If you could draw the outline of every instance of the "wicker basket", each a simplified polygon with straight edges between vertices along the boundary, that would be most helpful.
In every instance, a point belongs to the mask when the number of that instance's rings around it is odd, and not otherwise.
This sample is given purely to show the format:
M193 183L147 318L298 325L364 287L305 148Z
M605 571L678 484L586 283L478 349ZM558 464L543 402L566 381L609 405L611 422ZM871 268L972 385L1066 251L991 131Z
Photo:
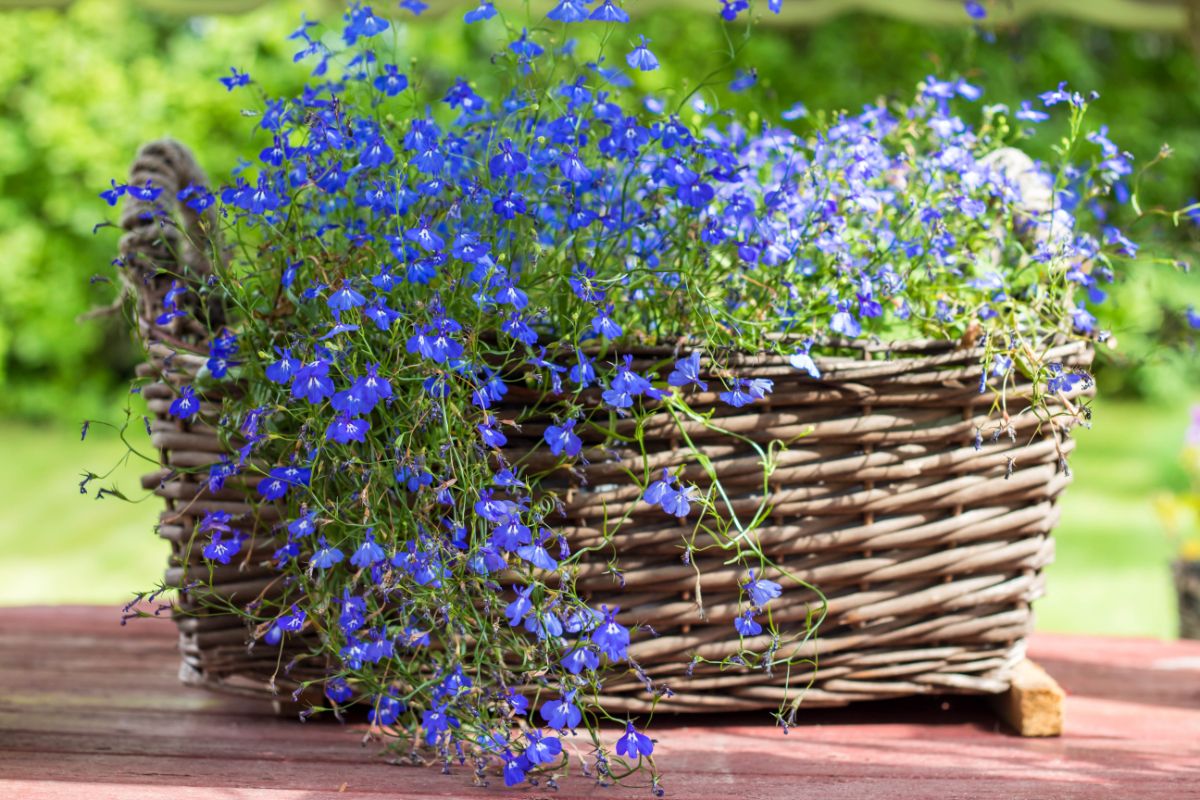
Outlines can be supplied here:
M817 360L824 377L815 381L776 357L744 356L734 362L748 374L776 381L770 401L735 410L704 394L691 397L694 408L713 408L721 426L761 443L805 435L780 455L770 481L771 520L758 534L764 551L828 596L828 615L816 636L791 653L819 657L815 677L806 666L788 673L700 668L685 674L694 653L719 659L738 649L733 624L743 572L715 557L682 563L679 526L642 502L635 487L617 484L617 457L640 465L641 455L589 446L583 480L566 476L554 487L567 498L564 528L575 549L600 537L605 515L631 514L619 537L624 586L620 589L604 563L584 563L578 584L594 601L620 605L622 623L651 626L659 635L638 634L629 653L656 680L670 686L672 711L705 711L773 707L811 680L804 704L825 705L926 693L993 693L1003 691L1033 626L1030 603L1044 592L1043 568L1052 560L1057 497L1069 481L1063 462L1074 441L1060 433L1058 439L1025 408L1031 386L1021 378L1007 395L1011 428L996 439L988 412L991 396L978 393L981 351L944 340L883 345L859 343L860 357ZM277 545L278 509L249 502L249 484L232 480L219 492L209 493L203 476L186 472L215 463L228 448L203 418L215 419L220 398L206 397L198 421L182 422L166 415L170 402L206 360L202 330L185 319L155 326L170 279L161 269L202 279L208 270L197 217L183 210L194 246L145 202L131 200L123 215L125 273L138 295L140 331L150 357L138 374L157 380L142 391L155 418L151 428L164 467L144 482L167 501L158 531L173 547L167 583L183 587L177 603L185 682L270 698L321 672L303 660L290 670L280 669L312 643L288 641L282 657L277 648L248 646L253 639L240 618L206 610L208 591L244 603L272 590L279 578L266 563ZM758 456L744 444L699 427L688 433L712 460L731 499L750 509L760 503L764 477ZM244 517L251 551L236 564L214 568L212 587L186 588L210 573L192 543L199 516L219 508ZM145 146L133 167L132 183L152 181L169 195L202 177L187 151L170 141ZM495 416L524 420L506 448L515 461L528 453L550 420L530 412L536 395L514 388ZM689 463L687 477L704 483L704 474L676 444L673 421L645 429L651 469ZM631 677L613 679L605 686L610 709L645 710L651 699L643 682ZM771 607L781 626L801 626L817 600L811 593L791 588ZM1051 357L1075 368L1090 362L1090 348L1076 342L1056 348ZM666 348L638 351L635 364L660 363L673 352ZM702 594L706 620L698 616L696 595Z

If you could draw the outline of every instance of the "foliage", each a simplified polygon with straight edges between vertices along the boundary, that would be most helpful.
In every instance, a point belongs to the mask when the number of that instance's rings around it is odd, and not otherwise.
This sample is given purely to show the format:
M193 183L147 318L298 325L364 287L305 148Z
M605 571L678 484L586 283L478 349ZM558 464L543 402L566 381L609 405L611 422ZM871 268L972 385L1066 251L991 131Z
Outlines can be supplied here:
M112 390L131 370L135 355L119 319L102 318L76 324L77 315L107 304L112 293L88 280L104 273L111 247L91 234L96 220L86 201L99 181L122 174L140 143L169 133L188 143L208 170L223 175L234 166L241 141L238 104L213 78L235 63L253 71L258 82L285 92L294 89L295 73L275 66L292 51L267 35L281 16L328 6L324 3L289 0L244 15L193 18L150 12L130 0L80 0L66 9L13 11L0 14L11 41L37 41L39 47L7 47L0 53L0 239L7 259L0 276L0 413L75 420L109 406ZM1104 100L1091 112L1143 162L1168 141L1175 149L1170 168L1152 171L1146 182L1147 204L1173 207L1200 193L1200 142L1194 122L1200 117L1200 74L1194 54L1182 38L1158 33L1114 32L1068 20L1040 19L998 31L993 45L964 35L963 30L849 15L810 29L759 29L753 51L739 56L737 67L758 69L759 93L724 93L719 101L753 120L755 111L777 113L799 99L814 108L853 108L878 96L891 97L940 65L955 68L985 87L988 101L1013 103L1069 78L1072 85L1099 90ZM1123 355L1101 376L1104 389L1171 397L1196 380L1200 361L1162 346L1161 331L1174 340L1183 329L1171 300L1200 304L1197 282L1147 262L1114 288L1114 303L1100 312L1102 323L1116 333ZM664 67L638 80L647 89L697 76L727 44L720 27L707 15L657 13L642 20ZM409 28L407 35L440 55L433 76L443 81L481 48L449 17ZM1195 229L1179 229L1179 242L1195 246Z
M485 1L466 18L497 42L486 49L501 69L475 84L406 69L407 30L355 4L337 37L306 21L291 37L314 80L286 101L235 67L220 79L228 90L249 95L257 134L226 186L187 186L173 198L154 185L113 184L101 196L114 205L124 196L151 223L171 228L176 201L206 216L216 271L212 281L174 272L157 320L175 349L207 345L206 365L170 404L171 415L218 426L237 454L207 467L208 486L254 485L261 501L287 509L273 565L283 574L280 596L222 608L248 618L263 649L308 632L317 643L299 662L336 665L316 680L332 708L365 703L377 728L405 742L421 739L444 759L496 760L510 785L567 767L558 733L584 729L598 780L621 779L647 764L659 790L652 739L606 709L604 683L623 672L644 681L657 702L670 696L631 657L644 632L616 608L594 607L575 584L588 565L621 575L619 538L649 513L679 525L684 563L713 552L741 570L737 652L692 661L723 669L789 670L820 617L781 622L771 612L782 592L814 588L764 554L757 540L769 512L760 499L730 498L692 435L719 435L754 451L767 483L783 440L765 450L722 427L723 414L766 401L773 381L747 370L739 354L772 354L819 381L819 355L842 355L859 337L952 339L980 344L979 393L993 393L992 419L975 437L1014 435L1007 403L1016 373L1034 378L1033 410L1052 431L1089 417L1079 393L1091 379L1054 361L1052 346L1066 339L1104 339L1093 312L1138 247L1109 221L1133 170L1129 155L1084 122L1090 99L1062 84L1021 105L979 107L980 88L959 77L925 77L912 102L871 102L858 114L814 113L796 104L767 119L719 110L723 96L752 89L754 73L713 70L710 83L635 85L627 73L656 73L660 62L645 37L629 37L620 8L562 0L545 20L511 23ZM632 503L603 523L599 540L579 547L556 520L567 499L559 477L587 461L618 465ZM198 524L193 541L214 570L244 556L249 521L214 510ZM645 431L664 426L677 432L680 448L667 468L651 471ZM1066 121L1040 164L1019 150L1054 113ZM135 290L160 280L136 262L118 264ZM522 424L541 438L529 450L504 448ZM604 719L627 725L614 747L600 736ZM784 701L777 718L788 726L800 694ZM745 3L727 2L724 17L734 23ZM727 41L731 57L745 44L740 32Z
M1175 543L1180 559L1200 562L1200 406L1192 408L1192 422L1186 434L1184 446L1180 455L1180 462L1190 483L1185 490L1160 496L1157 500L1158 512Z

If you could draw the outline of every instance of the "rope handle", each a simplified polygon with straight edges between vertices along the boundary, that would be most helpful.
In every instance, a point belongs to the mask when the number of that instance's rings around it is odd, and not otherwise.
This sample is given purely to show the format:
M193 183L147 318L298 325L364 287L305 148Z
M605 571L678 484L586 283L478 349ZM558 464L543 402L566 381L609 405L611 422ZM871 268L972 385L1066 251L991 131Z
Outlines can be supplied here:
M207 293L199 291L212 274L218 219L212 206L199 212L177 198L180 191L191 186L207 187L207 178L190 151L176 140L163 139L144 144L131 166L129 186L136 191L148 186L161 190L154 199L144 199L127 192L120 223L125 232L119 243L124 287L137 298L137 321L144 342L163 341L199 350L224 321L223 310L217 302L206 301ZM173 288L187 290L167 299Z

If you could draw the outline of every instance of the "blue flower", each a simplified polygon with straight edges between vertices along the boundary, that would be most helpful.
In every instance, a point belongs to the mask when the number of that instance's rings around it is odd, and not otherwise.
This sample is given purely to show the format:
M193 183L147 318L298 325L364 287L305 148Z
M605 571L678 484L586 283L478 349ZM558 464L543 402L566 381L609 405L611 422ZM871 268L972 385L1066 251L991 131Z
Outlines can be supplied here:
M518 756L514 756L511 751L506 751L506 758L503 769L503 774L506 786L510 787L524 782L526 778L526 773L530 766L529 762L524 755Z
M544 439L549 446L551 453L556 456L560 456L565 452L568 457L577 457L582 450L582 442L579 436L574 433L576 419L568 419L561 424L548 426L544 434Z
M231 560L240 550L245 537L239 533L235 533L227 539L221 531L217 530L212 534L210 542L202 548L204 557L223 565L229 564Z
M756 636L762 632L762 627L753 617L753 611L748 610L734 619L734 626L740 636Z
M549 19L565 23L575 23L585 21L588 17L588 10L581 0L560 0L558 4L545 16Z
M729 85L729 89L734 92L739 92L744 91L754 86L757 81L757 70L753 68L747 71L738 70Z
M522 62L527 62L538 57L544 53L544 49L539 45L528 38L527 30L523 28L521 35L518 39L510 43L509 48L516 54L517 54Z
M169 406L168 413L171 415L181 419L189 419L197 413L200 409L200 400L195 396L194 391L190 385L181 386L179 397L174 400Z
M406 708L405 703L396 695L394 690L389 690L387 695L377 695L374 699L373 706L368 713L368 721L372 724L383 726L389 726L395 724L399 716Z
M317 548L310 559L311 566L320 569L328 569L341 562L344 558L344 554L335 546L329 544L323 535L318 539Z
M291 394L294 398L307 400L311 404L319 404L334 393L334 386L332 380L328 377L329 363L321 360L307 364L297 370L291 385Z
M467 24L471 24L489 19L495 16L497 13L492 0L481 0L478 6L470 11L464 16L464 20Z
M658 68L659 63L655 55L648 49L647 45L650 41L644 36L639 36L638 43L636 47L626 56L626 61L631 68L637 69L643 71L652 71Z
M537 542L518 547L517 552L518 556L538 568L551 572L557 569L559 563L548 553L543 544L545 531L542 531Z
M365 568L385 560L387 555L382 547L377 544L372 533L368 530L364 542L355 550L350 559L351 564L360 568Z
M532 611L533 607L532 603L529 599L534 587L532 586L527 586L519 590L514 587L513 588L517 595L516 599L507 605L505 612L510 626L515 627L520 624L528 614Z
M626 627L616 622L615 616L619 611L619 606L611 610L603 606L604 617L602 623L591 633L591 639L599 648L601 653L607 656L610 660L617 661L625 659L630 639L630 632Z
M617 754L629 758L638 758L651 755L653 751L653 742L648 736L635 730L632 722L628 722L625 733L617 740L616 749Z
M1019 120L1036 123L1042 122L1048 119L1050 115L1048 113L1034 109L1030 101L1026 100L1021 102L1018 110L1014 113L1014 117Z
M324 693L330 700L336 703L347 703L353 696L353 691L349 684L342 677L334 677L326 681Z
M744 586L754 606L763 609L771 600L780 596L782 587L776 582L763 578L755 578L755 571L751 570L747 581Z
M288 384L294 377L300 366L300 361L292 357L291 349L280 350L276 347L276 351L280 358L265 368L265 376L272 382L280 384Z
M702 390L707 391L708 384L700 379L700 364L701 356L699 352L694 352L687 357L676 362L673 370L668 376L667 381L670 386L683 387L694 383Z
M805 348L789 357L789 362L793 367L806 373L811 377L818 380L821 376L820 371L814 360L809 353L809 349L811 342Z
M829 326L831 330L844 336L851 339L856 338L861 334L861 326L857 320L849 312L849 302L840 302L837 306L837 311L832 317Z
M572 674L577 675L586 670L594 671L599 668L599 655L595 649L581 643L571 648L562 658L561 663L566 670Z
M367 419L359 417L352 417L343 411L326 429L325 438L344 445L352 441L357 442L364 442L366 433L370 430L370 423Z
M291 486L307 486L311 478L311 469L294 467L279 467L271 470L266 478L261 479L257 486L257 490L266 500L271 501L283 498Z
M348 46L354 45L359 37L368 38L376 36L389 28L389 23L386 19L374 15L370 7L362 7L356 2L344 16L346 23L342 36L344 43Z
M533 765L552 763L562 751L562 746L560 740L552 736L547 736L536 730L525 733L530 742L524 752L525 758Z
M600 6L593 10L589 18L590 20L595 21L618 23L628 23L630 19L628 14L621 8L615 5L613 0L604 0Z
M980 3L975 0L965 0L963 4L966 12L969 17L976 20L981 20L987 17L987 11Z
M1189 326L1193 329L1200 329L1200 312L1198 312L1194 306L1189 305L1186 310L1186 319Z
M448 731L451 727L459 728L459 720L447 713L447 707L445 703L441 703L430 709L423 712L422 717L422 725L425 730L425 740L428 745L432 746L441 734Z
M217 79L230 91L238 87L248 85L251 79L248 73L241 72L237 69L231 66L231 76Z
M549 701L541 707L540 714L550 727L559 730L576 728L582 722L582 714L580 710L574 703L576 692L572 689L556 700Z

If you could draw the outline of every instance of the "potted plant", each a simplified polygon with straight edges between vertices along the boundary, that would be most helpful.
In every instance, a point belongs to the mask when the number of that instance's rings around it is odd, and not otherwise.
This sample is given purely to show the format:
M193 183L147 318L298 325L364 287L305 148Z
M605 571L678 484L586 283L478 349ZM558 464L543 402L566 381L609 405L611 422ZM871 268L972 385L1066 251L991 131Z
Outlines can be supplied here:
M1090 311L1134 244L1096 217L1130 158L1083 122L1089 99L1062 86L1016 108L977 105L981 90L960 78L927 78L909 104L879 101L856 113L804 117L800 106L754 127L717 110L717 90L703 84L642 98L628 76L657 68L651 41L630 35L619 4L563 1L535 25L508 25L486 1L465 16L495 34L503 81L486 91L465 78L442 84L405 74L388 19L357 3L331 33L305 22L292 36L316 77L298 98L268 98L238 69L221 81L255 103L253 164L222 184L210 184L183 146L164 140L142 149L127 183L114 182L104 198L123 203L120 269L149 358L138 379L163 467L144 483L168 501L158 533L173 544L169 574L188 679L221 689L296 699L307 713L363 705L374 728L407 750L421 744L443 763L472 760L481 781L494 761L509 784L563 772L568 750L583 742L586 772L609 782L647 765L660 788L647 726L654 712L773 707L785 729L799 707L928 692L1000 692L1023 653L1032 600L1040 595L1074 426L1089 419L1091 343L1104 337ZM1034 163L1018 147L1051 112L1069 117L1056 164ZM746 3L724 2L723 16L736 21Z

